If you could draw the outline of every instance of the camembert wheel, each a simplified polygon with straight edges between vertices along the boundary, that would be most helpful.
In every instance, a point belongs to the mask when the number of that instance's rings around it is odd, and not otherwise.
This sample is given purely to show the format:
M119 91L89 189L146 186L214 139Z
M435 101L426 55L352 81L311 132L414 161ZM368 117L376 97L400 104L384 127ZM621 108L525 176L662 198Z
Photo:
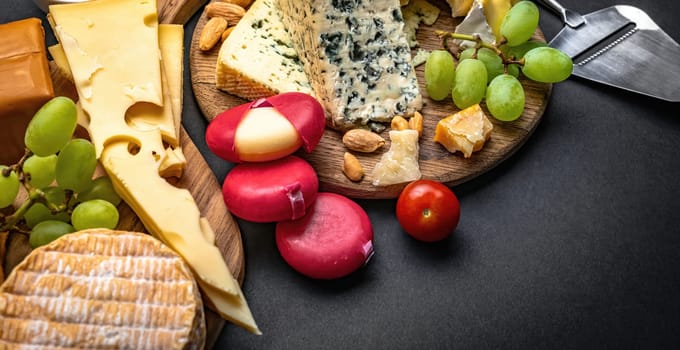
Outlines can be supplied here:
M131 232L103 230L86 230L66 235L45 246L36 249L14 269L0 288L0 348L10 348L28 345L41 349L56 348L174 349L203 349L206 331L203 306L198 287L188 266L179 256L159 241L146 234Z

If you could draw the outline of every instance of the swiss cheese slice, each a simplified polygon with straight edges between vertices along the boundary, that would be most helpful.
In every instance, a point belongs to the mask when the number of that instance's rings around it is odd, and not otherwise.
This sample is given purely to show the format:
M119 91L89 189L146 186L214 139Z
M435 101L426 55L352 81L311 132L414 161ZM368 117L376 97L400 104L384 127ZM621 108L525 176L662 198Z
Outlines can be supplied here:
M158 349L203 349L206 332L203 306L199 289L189 268L180 256L151 236L140 233L96 229L72 233L34 250L12 271L7 280L0 288L0 348L70 349L75 348Z
M101 163L111 179L117 192L135 212L149 232L166 244L185 259L202 285L218 292L208 295L212 304L225 306L217 310L221 316L242 325L254 333L259 333L238 284L234 279L221 254L214 244L214 234L207 220L202 217L195 201L188 191L174 187L164 180L159 174L176 171L177 160L182 160L183 156L166 150L161 135L163 131L178 128L178 121L173 119L169 128L168 118L153 120L145 116L138 120L131 117L128 108L138 102L179 107L176 103L163 103L164 98L181 92L170 77L163 79L162 72L177 72L176 68L162 69L161 60L163 48L159 48L159 34L155 1L119 0L99 0L75 4L50 6L50 17L66 56L77 88L83 113L89 115L89 131ZM166 55L163 68L183 60ZM172 43L179 38L179 30L169 30ZM165 31L161 25L160 44L167 43L163 38Z
M234 278L226 265L220 252L214 244L214 234L206 219L202 218L190 193L186 190L174 187L163 179L157 176L156 161L153 154L142 145L138 152L131 154L128 142L121 141L108 144L104 151L100 160L112 181L117 192L134 211L151 233L181 255L190 265L207 296L222 317L242 326L256 334L260 334L238 283Z
M132 136L134 130L127 125L125 118L121 118L130 106L138 102L147 102L159 106L163 106L161 71L156 2L152 1L122 0L99 0L75 4L50 6L50 14L54 23L57 37L64 51L71 69L81 105L90 118L90 135L98 156L102 152L104 145L112 138L122 135Z

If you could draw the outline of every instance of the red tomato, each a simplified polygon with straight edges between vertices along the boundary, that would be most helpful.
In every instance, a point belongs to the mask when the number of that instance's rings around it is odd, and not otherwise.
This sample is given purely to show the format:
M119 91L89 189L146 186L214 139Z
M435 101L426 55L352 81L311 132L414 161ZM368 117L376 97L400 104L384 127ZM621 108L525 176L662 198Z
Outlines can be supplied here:
M407 185L401 193L397 201L396 214L398 221L404 230L415 239L427 242L433 242L441 240L447 237L454 231L458 224L460 216L460 203L451 189L442 183L430 180L416 180Z

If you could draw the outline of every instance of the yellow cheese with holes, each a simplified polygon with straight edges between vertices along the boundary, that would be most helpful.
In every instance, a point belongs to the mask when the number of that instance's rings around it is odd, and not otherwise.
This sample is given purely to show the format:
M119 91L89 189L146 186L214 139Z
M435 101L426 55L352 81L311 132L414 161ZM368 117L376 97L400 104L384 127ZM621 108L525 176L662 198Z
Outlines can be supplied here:
M101 161L113 183L116 190L130 207L137 213L144 225L152 234L181 255L191 267L210 302L214 305L221 316L257 334L261 333L256 325L239 285L228 269L218 249L214 245L214 233L206 219L202 218L192 196L187 190L175 188L166 181L156 175L156 161L153 154L142 144L139 150L131 153L128 142L121 141L108 144L101 156Z
M128 108L138 102L148 102L162 107L163 101L156 1L121 0L100 0L75 4L50 6L50 14L53 21L56 35L68 59L82 108L90 117L90 136L99 157L105 144L113 138L123 135L134 138L125 119L120 117L125 114ZM158 154L162 153L163 147L159 147Z
M162 139L173 147L167 149L172 153L164 155L159 171L161 177L180 177L186 167L186 159L182 153L180 145L180 134L182 109L183 59L183 29L182 25L162 24L158 26L159 44L162 57L163 108L149 103L141 103L134 105L126 111L126 119L136 128L145 130L158 128L161 132ZM56 44L48 48L60 73L65 75L69 80L74 81L67 57L61 45ZM88 116L78 100L78 123L91 133Z
M181 126L183 103L183 92L184 42L184 29L182 25L174 24L159 24L159 39L163 71L167 78L170 101L164 101L164 105L168 103L172 106L172 114L174 117L175 134L179 140Z
M479 105L480 104L476 104L450 116L442 119L437 123L435 131L434 141L445 147L449 152L453 153L460 151L466 159L471 157L472 153L481 150L493 130L493 125Z
M234 144L239 156L242 161L266 161L278 159L295 151L302 145L302 140L294 126L282 115L275 109L271 107L261 107L248 110L236 129L234 139Z
M128 108L139 102L159 106L174 105L163 101L179 91L171 78L163 79L162 72L170 73L178 70L162 68L174 58L178 62L177 57L166 56L167 61L161 62L163 38L160 42L155 1L120 0L98 0L75 4L50 6L50 20L66 56L78 93L83 116L89 126L90 135L101 163L111 179L117 192L135 212L150 233L170 247L187 261L200 285L208 290L208 302L215 305L219 314L254 333L260 334L238 284L215 245L215 236L207 220L202 217L194 199L188 191L173 186L158 175L163 169L172 172L173 158L182 158L167 151L161 138L162 130L173 130L178 122L173 118L168 129L167 118L154 121L147 116L137 120L128 113Z

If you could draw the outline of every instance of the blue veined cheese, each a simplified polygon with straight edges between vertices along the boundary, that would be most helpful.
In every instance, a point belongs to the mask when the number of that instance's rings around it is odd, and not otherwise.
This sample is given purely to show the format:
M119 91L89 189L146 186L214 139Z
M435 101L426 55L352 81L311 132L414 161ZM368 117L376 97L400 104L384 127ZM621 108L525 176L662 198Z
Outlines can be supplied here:
M311 86L289 36L284 28L273 0L256 0L220 47L216 69L216 84L217 88L243 98L251 100L284 92L300 92L313 94Z
M328 126L338 130L346 130L359 127L381 128L380 123L389 123L394 115L411 115L422 107L422 100L415 72L412 66L410 49L403 30L404 23L398 0L277 0L284 25L290 34L316 96L325 108Z

